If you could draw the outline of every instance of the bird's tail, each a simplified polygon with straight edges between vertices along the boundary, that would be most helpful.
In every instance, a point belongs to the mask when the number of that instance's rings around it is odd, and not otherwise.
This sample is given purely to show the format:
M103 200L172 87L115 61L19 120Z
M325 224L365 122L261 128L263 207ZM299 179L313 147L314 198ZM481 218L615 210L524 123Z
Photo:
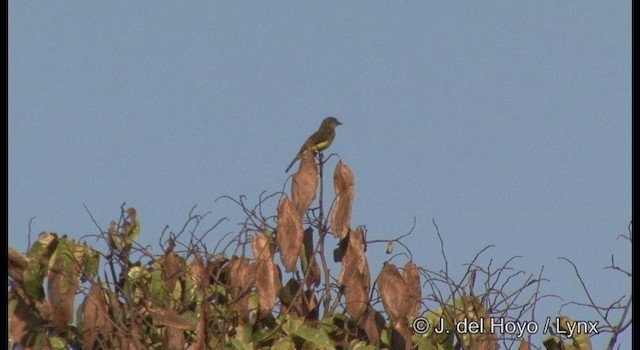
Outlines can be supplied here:
M285 172L286 174L290 169L300 157L298 156L296 156L292 161L286 169Z

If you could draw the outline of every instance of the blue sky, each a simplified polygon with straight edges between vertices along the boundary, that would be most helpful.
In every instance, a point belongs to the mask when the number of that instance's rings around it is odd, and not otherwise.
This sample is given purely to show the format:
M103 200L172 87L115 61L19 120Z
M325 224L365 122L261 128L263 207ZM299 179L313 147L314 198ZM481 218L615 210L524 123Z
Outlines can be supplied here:
M335 115L343 123L331 148L352 170L357 181L352 224L368 226L369 239L391 239L408 232L416 218L414 233L406 239L419 266L441 269L440 247L431 221L435 218L445 242L450 263L462 277L463 266L484 246L495 245L483 258L502 262L518 254L516 267L535 274L544 266L547 292L571 300L586 301L570 266L556 258L563 255L576 263L598 301L605 305L630 292L630 282L618 273L602 269L614 254L619 265L630 266L630 246L616 236L626 232L631 216L631 1L529 2L247 2L9 2L9 246L26 251L29 218L33 217L32 236L46 230L78 238L98 231L82 205L86 205L103 228L118 217L122 202L137 208L143 227L141 241L155 247L165 225L178 232L193 205L213 223L224 216L231 219L208 237L210 247L225 233L239 229L240 210L217 197L246 195L253 204L261 192L281 191L288 177L283 171L306 137L315 130L324 116ZM374 275L388 257L382 244L369 246L368 255ZM555 316L562 301L547 300L542 313ZM595 319L594 313L572 307L575 318ZM604 344L608 337L599 336L594 344ZM327 166L333 172L335 157ZM404 265L403 256L393 261Z

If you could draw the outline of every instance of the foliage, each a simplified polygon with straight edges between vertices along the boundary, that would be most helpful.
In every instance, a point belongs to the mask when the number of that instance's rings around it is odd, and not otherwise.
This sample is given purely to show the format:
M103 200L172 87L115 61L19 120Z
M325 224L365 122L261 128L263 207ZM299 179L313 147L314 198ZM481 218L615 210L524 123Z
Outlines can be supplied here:
M193 229L187 242L182 241L184 230L163 241L163 254L155 255L137 243L141 228L135 208L121 208L121 217L98 235L108 247L106 252L99 252L85 243L44 231L25 255L9 248L9 324L10 346L23 349L308 349L378 349L382 348L438 350L453 349L497 349L499 343L529 350L531 329L526 329L517 337L509 332L495 332L495 320L515 324L534 322L535 307L541 299L550 296L542 294L543 270L534 276L511 268L512 258L495 268L492 261L485 267L476 262L489 246L475 256L462 279L456 282L450 275L442 238L434 221L442 247L444 269L435 271L419 267L409 258L400 268L388 261L373 282L366 255L367 244L384 243L388 255L400 244L410 258L412 252L402 242L403 236L383 241L367 240L365 226L351 228L351 214L355 186L352 171L340 161L334 172L334 197L329 215L324 212L322 153L318 155L319 163L308 153L302 156L299 172L292 177L291 200L284 192L261 198L256 207L248 207L244 197L230 199L242 209L245 217L230 243L217 253L221 240L211 254ZM563 315L546 329L551 335L543 342L546 349L591 349L588 331L578 328L579 323ZM590 303L610 325L611 349L618 335L630 325L630 299L621 299L607 309L597 307L589 295ZM341 242L332 255L341 268L337 277L330 273L324 238L331 233ZM278 198L277 214L263 216L263 204ZM619 324L608 321L609 310L624 310ZM293 277L283 283L282 267ZM189 216L197 227L204 216ZM80 294L83 300L76 311L75 294ZM612 261L611 269L625 272Z

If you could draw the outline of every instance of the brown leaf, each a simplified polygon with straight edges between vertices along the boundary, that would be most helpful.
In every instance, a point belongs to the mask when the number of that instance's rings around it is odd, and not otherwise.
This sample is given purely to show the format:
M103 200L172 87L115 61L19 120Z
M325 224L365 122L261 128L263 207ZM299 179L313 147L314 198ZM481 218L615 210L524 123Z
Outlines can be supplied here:
M239 310L243 317L247 315L249 306L248 305L249 294L248 292L251 286L254 282L254 269L247 258L234 256L229 263L229 271L228 275L229 289L234 303L233 305Z
M214 259L207 262L207 271L210 271L209 280L209 284L221 284L226 285L228 284L229 266L229 259L225 256L219 256Z
M342 266L338 278L338 282L343 285L350 279L352 274L356 271L360 272L363 276L363 280L366 284L367 294L370 287L370 273L367 260L364 249L364 232L360 227L354 231L350 231L346 239L342 239L341 246L346 240L346 249L344 249L344 255L342 258Z
M343 257L346 253L348 245L348 239L343 239L339 241L338 245L333 251L333 258L334 262L342 262Z
M183 276L183 270L184 260L179 256L172 250L168 250L164 256L161 260L162 272L162 279L169 293L171 293L174 291L176 283L179 283Z
M383 304L385 310L393 322L394 321L405 321L408 311L406 299L406 294L407 286L402 276L399 272L395 265L385 262L379 276L377 285Z
M407 324L406 320L399 320L393 323L393 328L391 333L392 343L392 349L397 350L410 350L412 345L411 338L412 333Z
M496 334L491 333L491 323L490 318L485 315L481 315L484 325L484 333L472 334L472 338L475 346L473 347L477 350L497 350L499 347L497 341Z
M345 293L345 308L355 321L359 323L363 315L369 305L368 283L360 271L355 270L350 276L351 276L345 283L344 289Z
M350 169L341 161L339 161L334 172L334 188L336 196L335 203L330 216L332 229L336 237L343 239L349 232L353 199L354 197L355 187L354 176Z
M206 321L208 318L208 308L206 303L202 303L199 308L200 309L195 327L196 342L192 342L187 348L187 350L197 350L206 349L206 345L205 347L207 337L206 326Z
M100 348L100 346L113 332L110 326L110 320L107 308L107 302L103 293L103 289L99 283L93 283L82 305L82 324L83 334L82 332L83 345L87 348Z
M303 306L303 313L306 314L305 321L305 325L312 327L316 327L319 319L319 307L318 309L319 304L316 296L313 290L306 290L302 296L303 302L302 300Z
M475 344L474 349L479 350L496 350L498 349L498 345L496 340L493 335L489 334L482 334L478 336L477 340L475 340Z
M527 340L523 339L522 339L518 348L518 350L530 350L531 347L529 342Z
M165 331L164 338L162 342L162 349L173 350L179 350L184 349L184 341L185 343L184 331L178 328L167 327Z
M296 261L300 255L303 239L303 230L301 218L297 211L289 199L285 197L280 203L278 207L277 224L277 235L276 239L280 252L282 262L288 272L294 271L295 267Z
M208 286L210 271L204 266L204 262L202 258L199 253L196 253L194 258L188 267L188 273L190 277L196 286L197 292L201 293L205 292Z
M195 326L172 310L162 309L156 309L148 308L149 315L151 316L155 324L159 324L172 328L180 330L193 330Z
M37 317L33 309L18 295L16 295L17 303L11 315L9 315L11 324L10 331L11 339L23 348L28 348L29 323Z
M17 282L21 283L24 270L27 268L28 264L26 257L21 254L12 248L8 248L8 274L10 278Z
M318 320L318 302L313 290L308 290L300 292L300 283L295 279L290 279L280 291L279 295L282 305L281 312L286 315L290 315L295 318L304 317L307 322L304 323L308 325ZM294 299L297 293L301 293Z
M292 175L291 200L300 217L302 217L314 200L316 195L318 183L318 169L315 162L314 157L311 151L305 151L303 154L299 171Z
M360 327L366 334L371 344L376 345L379 341L382 330L385 324L384 317L376 310L372 306L368 306L361 324Z
M297 279L291 278L287 282L280 290L278 294L280 300L282 305L281 312L286 315L291 314L290 309L291 304L293 303L293 299L300 289L300 284Z
M197 251L194 258L188 268L188 273L195 285L195 291L199 305L196 307L199 309L196 323L194 327L196 341L191 343L188 348L189 350L204 349L207 333L206 333L207 307L207 303L200 302L208 298L209 279L213 265L209 264L206 268L204 265L204 261Z
M248 258L234 256L229 263L230 267L229 275L230 278L229 283L232 292L232 296L235 298L239 297L241 294L248 290L253 282L253 277L251 273L250 262Z
M415 263L409 261L405 264L403 274L403 278L407 285L407 293L406 291L408 306L408 317L415 317L419 316L421 296L421 288L419 272L417 267Z
M276 297L281 287L280 272L278 266L273 262L271 250L269 246L268 240L263 234L259 234L253 237L252 246L256 261L255 276L256 291L259 299L261 313L265 314L271 311L276 301ZM278 230L278 235L281 233Z

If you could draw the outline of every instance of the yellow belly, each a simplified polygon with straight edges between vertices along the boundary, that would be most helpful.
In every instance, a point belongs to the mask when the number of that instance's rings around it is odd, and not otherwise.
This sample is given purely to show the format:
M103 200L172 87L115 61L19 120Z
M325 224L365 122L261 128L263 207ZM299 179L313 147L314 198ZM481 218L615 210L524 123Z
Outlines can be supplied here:
M327 148L331 145L331 141L329 140L325 141L323 141L318 143L311 147L314 152L320 152Z

